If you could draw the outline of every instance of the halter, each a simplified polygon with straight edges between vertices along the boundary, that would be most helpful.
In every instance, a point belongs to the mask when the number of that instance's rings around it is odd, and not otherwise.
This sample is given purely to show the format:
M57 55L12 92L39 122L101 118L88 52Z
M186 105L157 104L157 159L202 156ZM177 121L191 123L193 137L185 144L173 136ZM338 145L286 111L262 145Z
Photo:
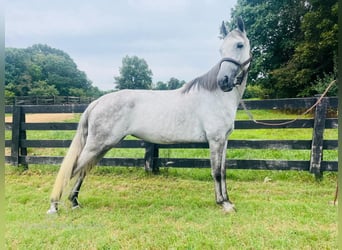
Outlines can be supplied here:
M220 67L223 62L230 62L238 66L239 68L239 72L236 77L234 84L234 87L242 84L242 82L248 71L250 67L250 65L249 64L248 68L244 69L244 67L252 61L252 55L250 52L250 57L245 61L243 63L239 63L238 61L234 59L229 57L225 57L221 59L219 63Z

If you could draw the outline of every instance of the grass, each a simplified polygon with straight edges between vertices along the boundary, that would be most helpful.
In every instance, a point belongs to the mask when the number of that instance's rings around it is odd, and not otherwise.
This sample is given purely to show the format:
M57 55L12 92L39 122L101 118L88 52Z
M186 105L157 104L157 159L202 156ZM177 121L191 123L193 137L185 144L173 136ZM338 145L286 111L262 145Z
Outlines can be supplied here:
M214 201L213 181L210 175L210 169L189 169L161 168L160 175L148 175L141 168L123 167L96 167L87 178L81 190L80 201L83 208L78 210L71 210L69 202L63 197L58 217L45 215L49 205L49 197L59 166L45 165L30 165L29 170L5 166L6 204L6 224L5 237L7 249L337 249L337 208L330 204L334 197L337 173L324 173L323 181L317 182L313 176L307 172L279 171L228 170L227 177L230 196L239 211L231 215L224 214ZM264 130L235 130L230 139L311 139L312 129L266 129ZM309 152L302 150L227 150L228 158L257 159L309 159ZM28 131L28 139L71 139L75 131ZM208 149L193 150L161 150L160 155L164 157L208 157ZM113 149L107 155L118 157L143 157L145 150L135 149ZM269 113L258 111L254 114L257 119L268 119L276 117L280 119L291 118L296 116L275 111ZM29 154L44 155L65 155L65 149L29 149ZM337 139L337 129L325 131L324 139ZM325 160L337 160L337 155L336 151L324 151ZM245 115L239 112L238 119L246 119ZM10 133L6 130L6 138L10 138Z
M72 211L64 198L59 216L48 217L45 213L48 208L48 199L57 171L56 166L31 166L27 172L6 166L6 199L7 203L6 220L6 249L336 249L337 223L337 208L328 204L332 200L336 181L336 173L326 173L322 182L316 182L312 176L305 172L248 171L236 170L228 172L228 182L231 199L235 202L238 212L231 215L224 214L214 202L212 182L209 169L163 169L160 175L148 175L140 168L123 168L97 167L88 177L82 189L80 199L83 209ZM265 177L269 177L271 181L264 183Z

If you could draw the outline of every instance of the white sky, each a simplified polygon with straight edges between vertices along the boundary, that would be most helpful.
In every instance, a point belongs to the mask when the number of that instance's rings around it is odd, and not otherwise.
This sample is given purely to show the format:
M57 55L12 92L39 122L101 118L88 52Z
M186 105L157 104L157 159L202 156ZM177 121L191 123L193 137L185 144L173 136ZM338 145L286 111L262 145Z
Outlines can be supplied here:
M5 14L5 42L7 47L25 48L38 43L45 44L64 51L69 54L76 63L79 69L85 72L94 85L103 90L113 89L114 76L119 74L122 58L127 55L131 56L135 55L146 60L153 73L153 82L162 81L167 81L172 77L188 81L208 71L219 59L219 50L220 42L218 38L220 25L223 20L229 20L231 8L235 6L237 0L98 0L94 1L86 0L60 0L56 1L38 0L7 0Z

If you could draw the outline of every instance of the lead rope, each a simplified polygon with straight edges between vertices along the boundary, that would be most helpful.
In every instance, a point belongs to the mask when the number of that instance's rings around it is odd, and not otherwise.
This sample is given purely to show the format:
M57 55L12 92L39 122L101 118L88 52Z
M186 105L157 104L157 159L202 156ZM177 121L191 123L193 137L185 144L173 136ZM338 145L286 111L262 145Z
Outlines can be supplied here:
M313 110L321 101L326 95L332 86L332 85L336 83L336 80L333 80L328 86L321 96L320 97L313 106L312 106L304 112L296 117L295 119L288 121L280 123L268 123L256 120L253 115L247 108L245 103L242 98L240 101L240 102L242 106L247 114L250 120L257 124L259 124L269 126L278 126L290 124L296 121L305 115Z
M338 183L337 181L336 187L335 196L333 204L335 206L337 202L338 196Z
M332 86L332 85L336 83L336 80L332 80L326 89L319 98L314 105L301 114L299 115L294 119L286 122L278 123L269 123L258 121L255 119L253 115L247 108L244 101L241 98L240 102L245 111L249 117L254 123L269 126L277 126L286 125L294 122L305 115L313 110L322 100L326 95ZM337 201L338 195L338 182L337 180L335 195L333 203L334 207L335 206Z

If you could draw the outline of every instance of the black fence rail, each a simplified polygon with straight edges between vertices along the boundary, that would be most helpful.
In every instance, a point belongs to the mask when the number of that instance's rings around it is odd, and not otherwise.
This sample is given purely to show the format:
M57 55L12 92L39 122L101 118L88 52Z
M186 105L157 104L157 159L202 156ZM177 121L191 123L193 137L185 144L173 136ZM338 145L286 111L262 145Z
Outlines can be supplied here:
M16 97L6 97L5 100L5 104L8 105L59 105L80 104L88 104L94 100L96 99L92 97L86 97L64 96L53 96L49 97L35 96L18 96Z
M304 160L260 160L228 159L226 163L227 168L234 169L292 170L300 170L309 171L319 178L322 177L324 171L338 171L338 161L323 161L323 150L338 150L338 140L327 140L323 139L324 130L338 127L338 118L327 118L327 110L332 109L336 110L338 105L338 99L334 97L324 98L314 110L314 117L309 119L299 119L291 123L275 126L259 124L246 120L235 120L235 129L282 129L295 128L300 129L313 128L312 140L229 140L228 149L276 149L311 150L310 159ZM26 123L26 114L39 113L82 113L88 105L75 105L50 105L5 106L5 113L12 113L12 123L6 123L6 129L12 130L11 140L5 140L5 146L11 149L11 154L5 157L6 161L14 166L23 165L27 167L31 164L60 164L63 158L62 156L36 156L27 154L27 148L68 148L72 140L32 140L26 139L26 131L31 130L77 130L77 123ZM150 171L157 171L162 166L184 168L210 168L210 159L176 158L159 158L159 149L191 149L208 148L208 143L193 143L164 145L154 144L140 140L125 140L115 146L118 148L145 148L145 158L103 158L98 165L107 166L126 166L143 167ZM251 110L259 109L304 110L312 106L319 98L312 98L278 99L277 100L245 101L247 108ZM266 123L282 123L289 120L262 120Z

